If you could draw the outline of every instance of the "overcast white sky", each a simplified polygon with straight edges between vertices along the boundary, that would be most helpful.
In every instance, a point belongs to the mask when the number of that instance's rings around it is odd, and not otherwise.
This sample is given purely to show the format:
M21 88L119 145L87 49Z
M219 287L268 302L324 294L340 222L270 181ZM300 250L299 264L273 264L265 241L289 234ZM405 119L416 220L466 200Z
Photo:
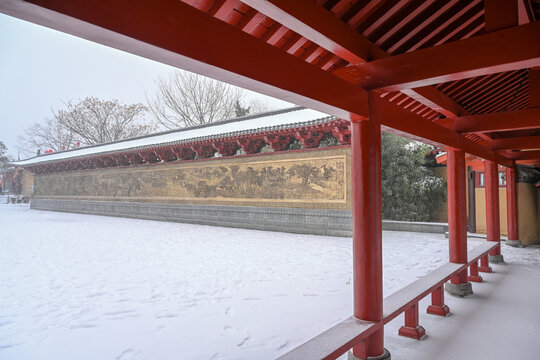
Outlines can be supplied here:
M17 138L31 123L44 121L51 113L51 108L58 109L62 107L62 100L76 100L91 96L106 99L117 99L125 103L145 103L145 90L150 96L155 90L154 81L160 76L166 76L175 68L159 63L24 21L0 14L0 138L8 147L8 153L17 158ZM267 101L272 109L290 106L288 103L246 90L246 100L257 98Z

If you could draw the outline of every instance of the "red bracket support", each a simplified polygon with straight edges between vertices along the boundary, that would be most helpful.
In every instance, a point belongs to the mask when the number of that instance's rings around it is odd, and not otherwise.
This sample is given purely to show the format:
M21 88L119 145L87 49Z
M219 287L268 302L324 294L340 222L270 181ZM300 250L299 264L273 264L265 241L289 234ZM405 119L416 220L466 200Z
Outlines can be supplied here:
M225 156L231 156L235 155L239 147L238 143L235 141L216 141L212 143L213 147L218 151L220 155Z
M188 146L184 147L177 147L173 148L173 152L176 153L177 158L183 160L190 160L194 159L195 155L196 155L194 151Z
M169 148L160 148L156 150L156 152L160 159L164 162L169 162L173 161L177 159L176 154Z
M213 144L205 143L199 143L191 145L192 149L196 153L199 158L209 158L213 157L217 150L211 145Z
M296 137L302 144L305 148L315 148L319 146L319 144L323 137L323 133L321 132L316 132L305 130L299 130L297 131L296 132Z
M408 337L410 338L419 340L425 336L425 329L419 325L419 318L418 303L413 303L405 312L405 325L400 328L398 332L400 336Z
M293 137L290 135L283 135L269 134L264 137L264 138L267 143L271 146L274 151L280 151L284 150L288 147L291 142Z
M444 304L444 295L443 284L435 289L432 293L432 304L427 309L427 313L430 314L440 316L446 316L451 312L448 306Z
M261 138L238 138L237 141L238 144L246 154L252 154L259 153L262 148L266 145L266 142Z

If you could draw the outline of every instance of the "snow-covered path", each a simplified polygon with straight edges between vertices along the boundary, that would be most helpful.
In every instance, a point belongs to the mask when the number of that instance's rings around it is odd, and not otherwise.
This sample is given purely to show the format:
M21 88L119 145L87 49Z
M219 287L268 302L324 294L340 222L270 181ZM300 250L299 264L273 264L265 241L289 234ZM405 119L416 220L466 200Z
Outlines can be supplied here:
M352 311L351 270L351 239L280 233L31 210L26 206L0 205L0 359L151 359L273 359L350 315ZM384 232L384 285L385 297L447 261L447 242L442 235L396 232ZM387 327L387 347L391 349L394 357L430 349L428 340L417 342L394 335L402 322L399 317ZM526 264L519 269L539 281L540 258L538 248L516 249L504 247L506 261ZM426 319L432 328L423 324L435 342L442 322L456 317L445 319ZM451 309L459 303L462 299L447 299Z

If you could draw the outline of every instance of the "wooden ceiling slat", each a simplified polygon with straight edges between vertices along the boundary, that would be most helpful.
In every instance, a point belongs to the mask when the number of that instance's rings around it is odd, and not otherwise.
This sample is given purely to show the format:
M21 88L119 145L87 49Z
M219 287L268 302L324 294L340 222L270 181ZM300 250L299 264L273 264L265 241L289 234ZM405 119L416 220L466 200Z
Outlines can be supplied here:
M446 15L451 17L441 23L438 21L434 23L435 25L440 24L434 30L426 29L430 32L419 34L421 35L412 39L400 48L392 51L392 53L401 53L413 51L423 48L428 47L444 38L451 30L454 24L461 24L469 18L481 12L483 8L482 0L475 0L467 6L454 13L451 9ZM459 9L455 7L454 10Z
M463 102L469 104L477 98L477 97L482 95L486 89L490 88L497 88L497 82L503 81L500 78L510 77L517 73L517 69L516 71L496 73L480 77L466 79L465 81L469 81L471 82L469 86L463 86L457 89L458 91L450 95L458 101Z
M364 34L367 38L373 42L376 40L373 35L379 26L383 26L385 22L389 21L392 17L408 4L412 0L391 1L388 1L363 23L356 30Z
M427 43L428 47L436 46L447 43L460 40L466 38L465 35L469 34L479 26L484 24L483 15L483 11L481 11L472 18L467 21L457 28L452 30L448 35L433 44Z
M533 107L540 107L540 67L535 67L537 68L532 68L528 70L529 82L529 86L530 106Z
M360 25L368 18L374 13L384 4L385 0L374 0L370 1L366 4L362 1L361 1L356 4L347 12L343 15L342 20L349 24L353 29L357 30Z
M469 104L470 107L475 109L479 112L483 112L486 110L483 110L491 104L495 104L500 101L501 98L505 98L512 95L517 91L520 86L520 84L523 80L523 75L517 74L517 76L512 78L511 81L508 81L496 88L494 88L483 96L474 102Z
M409 49L406 45L409 41L415 43L415 38L425 38L426 35L434 32L440 21L444 22L444 18L451 18L453 14L457 13L461 7L459 0L453 0L449 1L437 1L429 8L410 26L406 26L389 38L387 42L381 45L381 47L391 54L405 52L405 49Z
M512 72L500 73L496 76L483 83L479 84L479 86L472 87L470 90L469 95L465 92L458 97L455 97L458 99L469 107L473 108L480 102L486 99L489 99L490 95L498 93L504 88L505 84L511 83L515 81L521 77L520 71L514 71Z
M399 9L389 20L380 24L369 36L374 39L374 44L381 47L381 44L394 34L409 24L412 24L414 19L431 5L433 4L435 0L412 0L404 6Z

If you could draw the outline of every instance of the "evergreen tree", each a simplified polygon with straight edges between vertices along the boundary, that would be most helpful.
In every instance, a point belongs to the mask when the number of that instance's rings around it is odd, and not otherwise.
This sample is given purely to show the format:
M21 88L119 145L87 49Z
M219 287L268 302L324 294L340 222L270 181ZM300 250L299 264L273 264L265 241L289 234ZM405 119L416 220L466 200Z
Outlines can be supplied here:
M251 109L250 109L249 105L248 107L243 107L238 99L235 103L234 106L235 117L240 117L245 116L249 114Z
M446 199L446 181L436 176L430 162L428 155L433 148L431 146L412 141L392 134L382 133L382 211L383 219L410 221L430 221L443 205Z
M5 167L9 160L7 156L7 147L1 140L0 143L0 171Z

